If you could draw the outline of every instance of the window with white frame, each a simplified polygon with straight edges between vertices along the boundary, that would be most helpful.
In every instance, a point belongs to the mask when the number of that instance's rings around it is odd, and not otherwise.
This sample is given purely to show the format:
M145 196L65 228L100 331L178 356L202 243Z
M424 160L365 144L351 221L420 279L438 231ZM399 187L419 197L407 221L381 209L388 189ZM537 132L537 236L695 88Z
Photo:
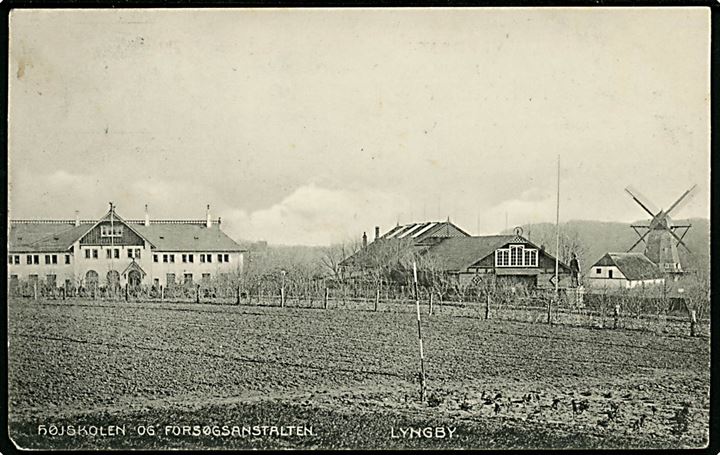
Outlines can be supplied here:
M123 233L123 225L113 225L113 226L105 224L100 226L101 233L101 237L122 237Z
M510 245L509 247L497 249L495 252L495 267L537 267L538 263L538 250L534 248L528 248L523 245Z

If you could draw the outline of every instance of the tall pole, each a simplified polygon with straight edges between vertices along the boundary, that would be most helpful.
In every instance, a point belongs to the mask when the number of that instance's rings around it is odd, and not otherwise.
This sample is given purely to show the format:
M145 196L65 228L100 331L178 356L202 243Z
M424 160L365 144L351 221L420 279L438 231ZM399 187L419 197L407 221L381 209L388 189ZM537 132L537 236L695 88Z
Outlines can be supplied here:
M416 307L418 332L420 359L420 400L425 401L425 395L426 385L424 363L424 358L423 343L421 331L421 326L420 305L418 288L417 271L416 262L413 262L414 291L415 293Z
M114 269L114 216L113 218L114 213L114 209L113 202L110 202L110 222L111 226L110 237L111 241L110 256L110 271L112 272ZM113 287L113 294L115 290L114 288L115 282L111 283L108 283L108 288ZM113 276L114 279L114 273Z
M560 155L558 155L557 166L557 193L556 216L556 249L555 272L555 294L556 302L559 302L559 261L560 231L559 223L560 203ZM548 321L550 324L550 311L548 314Z

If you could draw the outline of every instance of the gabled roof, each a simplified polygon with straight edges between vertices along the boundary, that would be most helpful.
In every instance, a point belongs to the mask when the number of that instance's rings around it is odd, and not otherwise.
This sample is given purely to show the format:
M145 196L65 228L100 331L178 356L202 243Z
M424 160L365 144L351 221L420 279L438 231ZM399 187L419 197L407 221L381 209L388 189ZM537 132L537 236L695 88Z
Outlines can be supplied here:
M437 261L438 265L442 270L453 271L463 271L476 262L484 258L499 248L515 239L515 235L492 235L490 236L464 237L453 237L447 238L435 245L427 251L424 257Z
M182 252L183 251L230 252L247 251L220 229L219 223L213 223L209 229L203 220L166 220L150 221L149 225L145 227L144 222L124 220L114 212L115 221L122 223L149 242L158 251ZM77 227L74 220L23 220L11 221L8 248L12 252L60 252L68 250L72 245L108 216L109 212L99 220L83 220Z
M494 254L495 250L510 244L526 244L540 251L539 247L527 239L518 235L511 234L509 235L499 235L445 238L428 249L425 256L436 259L445 271L463 271L490 255ZM566 271L570 270L569 266L560 260L559 267ZM554 260L553 256L546 251L541 253Z
M664 277L660 268L642 253L614 253L608 252L591 267L602 266L616 266L627 279L632 281L639 280L658 279Z
M465 231L447 220L443 222L427 222L413 223L402 225L398 225L380 237L382 239L410 239L414 242L419 242L429 237L447 237L450 230L456 230L464 236L470 236Z
M90 223L83 223L78 226L72 221L30 221L18 222L12 221L8 241L10 251L23 252L55 252L68 250L76 240L84 234L91 225Z

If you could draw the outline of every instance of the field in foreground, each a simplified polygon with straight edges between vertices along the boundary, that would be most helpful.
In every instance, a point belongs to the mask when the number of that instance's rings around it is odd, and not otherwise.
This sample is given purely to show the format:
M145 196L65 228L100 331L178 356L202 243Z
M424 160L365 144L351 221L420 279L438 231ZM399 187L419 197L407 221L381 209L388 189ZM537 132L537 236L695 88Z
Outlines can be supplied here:
M646 333L500 321L442 315L423 316L428 392L426 403L418 401L418 362L415 315L410 313L157 303L143 304L9 301L9 388L10 434L19 446L29 448L348 448L671 447L701 447L707 444L709 412L709 340ZM303 426L305 435L221 434L223 428ZM453 427L453 438L398 437L409 428ZM67 435L81 428L124 428L124 436ZM63 435L44 432L52 427ZM141 434L149 426L154 434Z

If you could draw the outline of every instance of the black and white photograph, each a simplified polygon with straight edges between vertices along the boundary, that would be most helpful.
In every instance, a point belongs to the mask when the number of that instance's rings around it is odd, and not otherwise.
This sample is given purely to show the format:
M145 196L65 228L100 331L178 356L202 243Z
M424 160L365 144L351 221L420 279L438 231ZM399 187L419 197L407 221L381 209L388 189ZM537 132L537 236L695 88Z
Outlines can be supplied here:
M708 7L366 7L224 8L19 8L9 11L7 78L7 433L15 449L53 450L516 449L707 449L711 439L710 295L711 11Z

